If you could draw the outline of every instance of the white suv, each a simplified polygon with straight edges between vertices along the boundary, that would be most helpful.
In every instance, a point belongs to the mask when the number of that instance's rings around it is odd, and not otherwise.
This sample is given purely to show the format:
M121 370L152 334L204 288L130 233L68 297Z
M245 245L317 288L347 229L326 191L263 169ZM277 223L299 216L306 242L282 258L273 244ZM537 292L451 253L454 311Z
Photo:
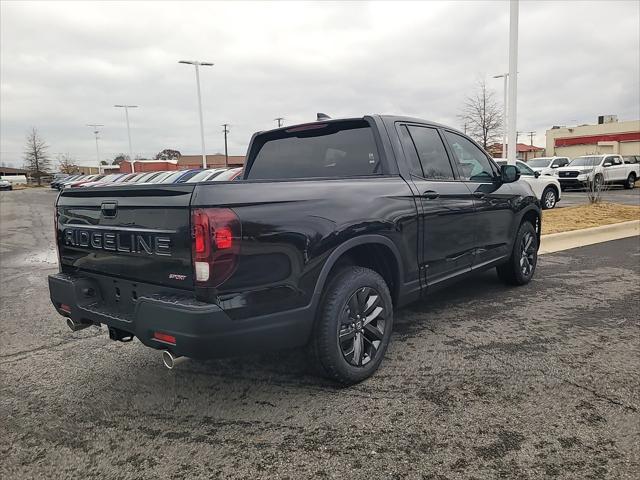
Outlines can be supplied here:
M528 161L527 164L531 169L538 172L542 175L553 175L555 170L558 168L566 166L570 163L570 159L567 157L560 157L554 156L552 157L539 157Z
M597 188L604 184L621 184L627 189L631 189L635 187L635 182L640 176L640 164L624 163L622 156L615 154L607 154L605 155L591 155L578 157L572 160L568 166L556 169L556 174L563 189L570 187L584 187L591 183Z
M520 161L516 161L516 166L522 176L519 178L529 184L536 196L540 200L543 209L551 209L555 207L561 196L561 187L559 181L553 176L547 175L543 175L529 167L529 165ZM500 165L504 165L508 163L503 159L499 159L495 161Z

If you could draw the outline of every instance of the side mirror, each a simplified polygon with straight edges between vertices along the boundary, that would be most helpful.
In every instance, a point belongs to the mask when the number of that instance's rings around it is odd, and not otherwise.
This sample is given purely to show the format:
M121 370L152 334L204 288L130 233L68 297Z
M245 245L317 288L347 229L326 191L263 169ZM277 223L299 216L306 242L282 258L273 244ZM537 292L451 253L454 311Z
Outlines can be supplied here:
M603 167L609 167L613 165L614 164L610 161L606 161L605 163L604 161Z
M560 165L556 164L555 164L551 165L551 167L552 169L559 168Z
M534 177L536 178L540 177L540 173L539 171L535 171L534 173Z
M517 181L520 177L520 173L517 168L513 165L501 165L501 179L502 183L511 183Z

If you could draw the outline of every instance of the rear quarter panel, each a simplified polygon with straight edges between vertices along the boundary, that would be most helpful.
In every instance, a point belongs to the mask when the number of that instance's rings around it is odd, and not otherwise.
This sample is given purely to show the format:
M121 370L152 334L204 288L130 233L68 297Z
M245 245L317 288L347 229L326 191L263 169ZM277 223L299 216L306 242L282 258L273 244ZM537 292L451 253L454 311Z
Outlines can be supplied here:
M201 184L196 187L192 202L193 207L224 207L232 209L240 219L242 226L240 253L237 269L230 279L215 291L199 292L200 296L216 295L218 303L233 318L244 318L303 307L310 304L321 272L332 252L349 239L366 235L377 235L390 239L401 254L403 277L400 282L407 282L417 279L417 221L415 201L407 184L398 176L349 179L282 181L249 181Z

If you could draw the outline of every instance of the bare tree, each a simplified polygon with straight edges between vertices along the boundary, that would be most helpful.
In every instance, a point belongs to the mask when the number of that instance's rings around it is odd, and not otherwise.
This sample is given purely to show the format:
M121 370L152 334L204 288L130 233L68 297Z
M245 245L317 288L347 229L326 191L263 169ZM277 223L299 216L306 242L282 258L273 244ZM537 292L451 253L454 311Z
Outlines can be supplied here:
M57 158L58 162L60 166L60 172L67 174L74 174L79 172L79 168L74 159L70 155L66 154L60 154Z
M588 165L592 167L592 172L584 183L585 193L589 204L596 204L602 202L604 192L609 190L602 171L596 171L600 161L599 157L593 156Z
M480 80L473 95L467 97L459 118L464 122L467 133L486 149L492 144L500 139L502 130L502 111L495 99L494 92L488 89L484 80Z
M41 177L46 175L51 166L51 162L47 152L48 146L35 127L33 127L31 131L27 136L24 153L25 165L31 176L36 177L40 187L41 184Z

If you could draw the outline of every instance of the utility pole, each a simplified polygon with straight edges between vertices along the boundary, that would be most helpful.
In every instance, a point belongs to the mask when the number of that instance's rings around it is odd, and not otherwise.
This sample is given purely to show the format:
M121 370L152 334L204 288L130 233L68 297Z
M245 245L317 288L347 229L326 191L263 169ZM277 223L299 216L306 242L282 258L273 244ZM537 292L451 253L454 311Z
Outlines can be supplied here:
M105 126L102 124L88 124L86 125L93 128L93 132L95 136L96 151L96 155L98 168L98 174L100 174L101 165L100 162L99 143L98 145L99 133L98 127L100 127Z
M134 159L132 153L132 146L130 130L130 126L128 112L128 108L138 108L138 105L128 105L114 105L115 108L124 108L126 121L128 139L129 153L129 158L131 166L132 173L135 173L134 164Z
M511 164L515 164L516 158L517 128L517 69L518 47L518 26L519 0L510 0L510 17L509 40L509 71L508 94L508 116L509 122L507 146L508 150L507 155L507 163Z
M228 157L227 138L227 134L229 133L228 124L224 123L226 124L222 124L223 128L224 135L225 155L225 167L228 167Z
M196 82L199 113L200 125L201 140L202 152L202 165L203 169L207 168L206 160L206 156L204 134L203 118L201 94L200 84L199 69L200 66L213 66L214 64L210 62L190 61L182 60L178 62L184 64L194 65L195 69Z
M535 131L530 131L526 133L529 135L530 139L530 146L533 146L533 139L536 133Z
M279 129L281 127L283 123L284 117L278 117L274 119L277 123Z
M502 158L507 158L507 104L508 82L509 73L505 73L498 75L494 75L493 78L504 78L503 95L503 126L502 149Z

